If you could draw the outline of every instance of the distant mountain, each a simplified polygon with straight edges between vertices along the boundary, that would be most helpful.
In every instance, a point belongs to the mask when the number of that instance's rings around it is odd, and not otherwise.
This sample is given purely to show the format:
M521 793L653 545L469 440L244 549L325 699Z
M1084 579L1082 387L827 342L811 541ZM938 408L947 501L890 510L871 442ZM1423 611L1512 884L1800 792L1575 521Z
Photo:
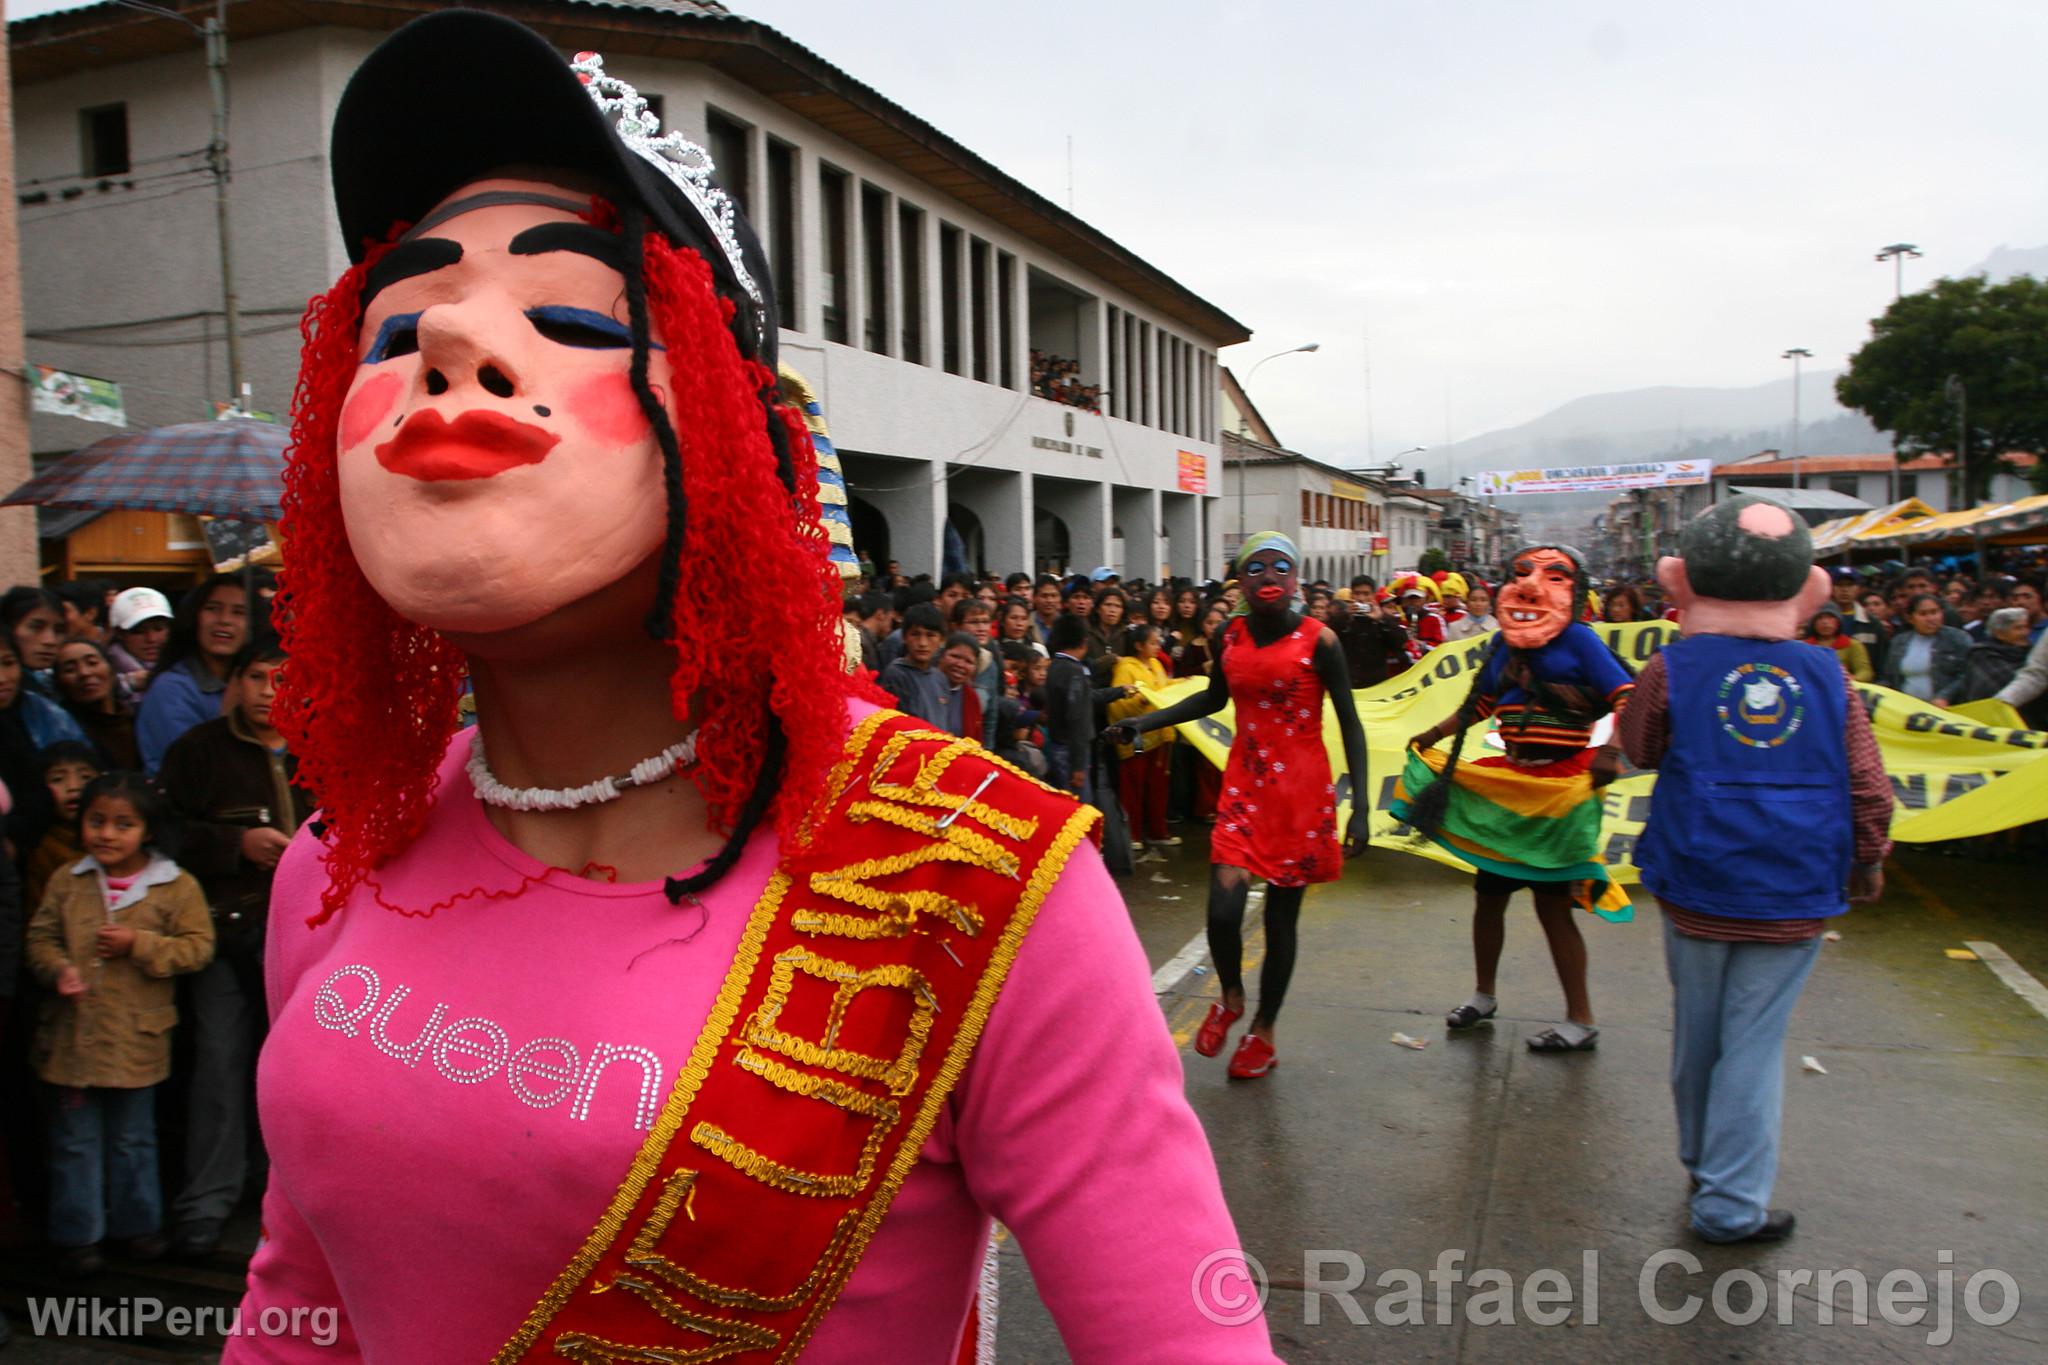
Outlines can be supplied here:
M1620 463L1695 457L1726 460L1789 444L1793 381L1789 377L1745 389L1665 386L1594 395L1575 399L1529 422L1458 442L1453 451L1456 476L1494 469ZM1835 371L1804 372L1800 384L1802 454L1863 453L1887 448L1889 443L1860 416L1841 407L1834 397Z
M2048 279L2048 246L2032 248L2011 248L2001 245L1983 262L1967 273L1983 275L1994 284L2019 275L2029 275L2042 279Z

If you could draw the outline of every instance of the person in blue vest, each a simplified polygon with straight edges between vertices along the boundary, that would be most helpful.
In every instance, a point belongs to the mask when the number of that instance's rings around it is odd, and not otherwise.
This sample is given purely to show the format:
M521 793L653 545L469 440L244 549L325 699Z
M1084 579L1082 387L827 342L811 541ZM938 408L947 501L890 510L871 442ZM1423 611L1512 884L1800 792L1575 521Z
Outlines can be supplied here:
M1892 795L1866 713L1831 651L1794 641L1800 627L1829 595L1828 577L1813 565L1809 529L1787 509L1765 498L1743 497L1714 505L1685 528L1678 557L1660 560L1657 577L1679 609L1681 637L1646 664L1620 726L1625 753L1637 767L1659 769L1650 818L1635 855L1642 879L1662 907L1668 974L1675 992L1672 1078L1681 1160L1692 1177L1691 1224L1697 1236L1714 1243L1779 1241L1793 1231L1795 1215L1771 1206L1782 1116L1784 1047L1790 1015L1815 964L1827 920L1881 894Z

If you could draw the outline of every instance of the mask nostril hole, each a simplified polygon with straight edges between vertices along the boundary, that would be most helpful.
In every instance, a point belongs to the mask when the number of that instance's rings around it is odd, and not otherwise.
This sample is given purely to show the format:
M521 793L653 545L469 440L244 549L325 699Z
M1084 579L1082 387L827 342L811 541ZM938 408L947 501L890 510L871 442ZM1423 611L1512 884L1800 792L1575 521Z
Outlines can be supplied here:
M446 393L450 386L445 376L439 370L428 370L425 379L425 386L429 395L437 396Z
M486 391L502 399L508 399L514 396L515 390L512 381L493 365L485 365L478 371L478 381Z

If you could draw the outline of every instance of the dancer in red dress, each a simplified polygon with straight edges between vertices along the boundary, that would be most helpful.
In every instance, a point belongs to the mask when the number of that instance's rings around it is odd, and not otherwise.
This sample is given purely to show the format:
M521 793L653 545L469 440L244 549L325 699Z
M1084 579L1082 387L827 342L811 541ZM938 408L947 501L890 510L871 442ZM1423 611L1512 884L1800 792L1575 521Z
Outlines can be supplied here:
M1143 731L1194 721L1234 703L1236 728L1211 841L1212 875L1206 931L1222 997L1212 1005L1194 1043L1202 1056L1215 1056L1246 1006L1242 980L1242 920L1252 877L1268 882L1264 919L1267 942L1259 1009L1228 1066L1232 1078L1260 1078L1275 1065L1274 1025L1293 971L1299 910L1307 884L1337 880L1343 858L1361 853L1369 837L1367 802L1355 802L1340 852L1336 827L1337 795L1323 738L1323 702L1327 695L1337 714L1353 792L1368 792L1364 733L1357 718L1341 645L1331 630L1295 611L1299 558L1291 541L1275 531L1249 536L1235 565L1245 604L1227 623L1217 644L1218 660L1206 689L1168 708L1110 727L1106 735L1124 744Z

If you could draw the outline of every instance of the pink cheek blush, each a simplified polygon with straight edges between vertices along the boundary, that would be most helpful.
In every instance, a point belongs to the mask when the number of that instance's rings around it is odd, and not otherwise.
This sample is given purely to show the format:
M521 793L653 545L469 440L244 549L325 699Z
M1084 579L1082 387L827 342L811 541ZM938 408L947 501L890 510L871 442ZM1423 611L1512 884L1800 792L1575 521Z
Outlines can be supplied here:
M398 374L375 375L362 384L344 405L340 424L341 442L344 449L354 448L370 437L380 426L393 408L404 382Z
M598 375L578 383L568 391L566 401L568 415L600 441L613 446L631 445L646 438L650 428L626 373Z

